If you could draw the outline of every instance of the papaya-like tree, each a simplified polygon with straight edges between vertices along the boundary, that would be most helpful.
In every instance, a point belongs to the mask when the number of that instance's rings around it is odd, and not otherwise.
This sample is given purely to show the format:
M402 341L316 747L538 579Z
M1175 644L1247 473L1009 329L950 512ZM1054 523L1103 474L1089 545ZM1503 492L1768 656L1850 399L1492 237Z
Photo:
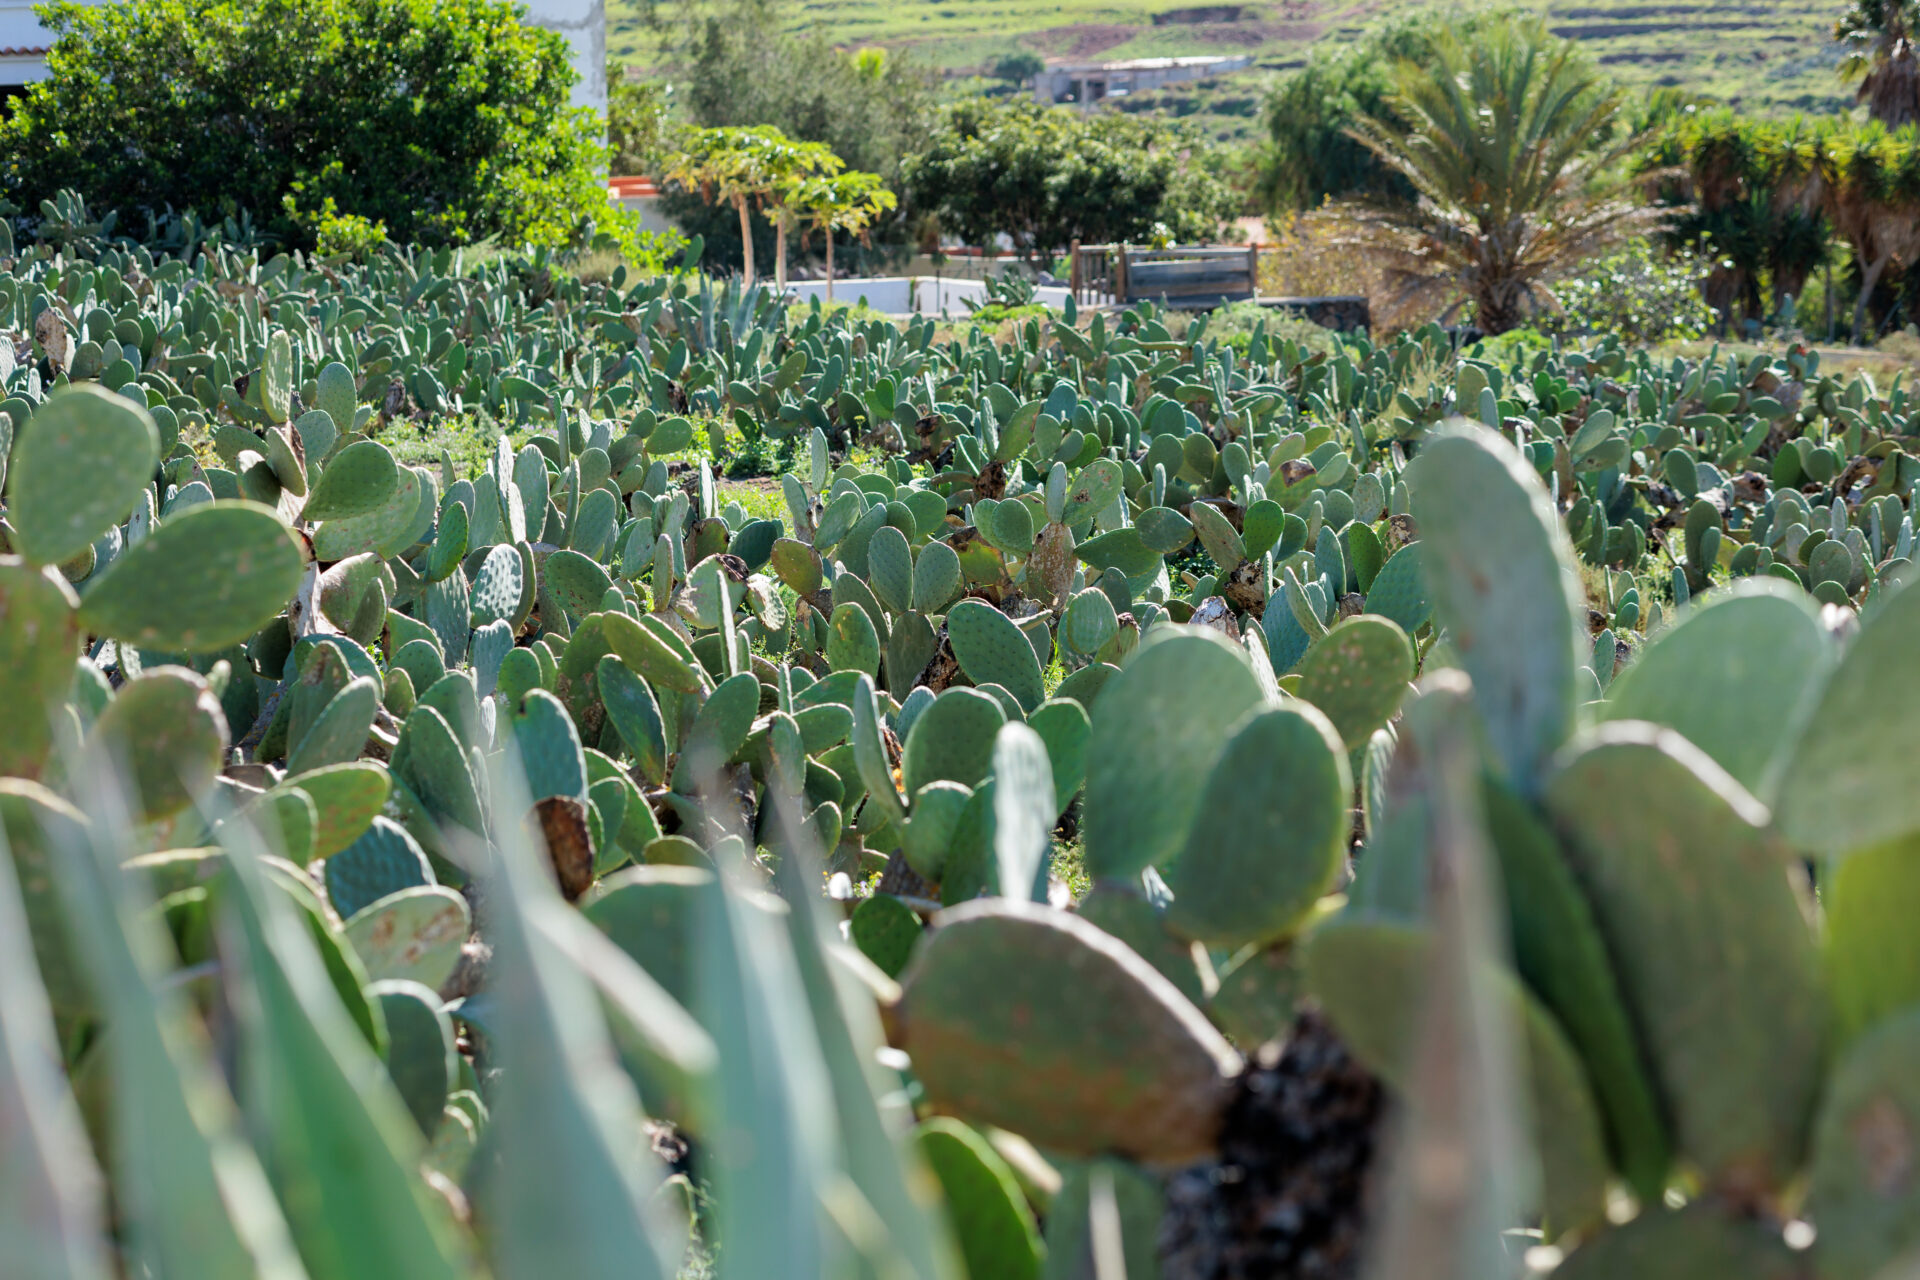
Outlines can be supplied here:
M786 201L807 228L821 231L825 234L826 280L826 300L833 302L834 276L834 240L836 232L844 231L863 236L876 220L898 206L895 194L884 185L880 175L862 171L844 171L810 176L796 183Z
M730 203L738 213L744 246L744 282L750 288L756 277L751 234L751 211L755 205L764 203L786 174L799 166L805 148L817 145L798 143L774 127L720 127L694 130L686 135L682 148L668 159L664 177L684 188L698 192L711 203Z

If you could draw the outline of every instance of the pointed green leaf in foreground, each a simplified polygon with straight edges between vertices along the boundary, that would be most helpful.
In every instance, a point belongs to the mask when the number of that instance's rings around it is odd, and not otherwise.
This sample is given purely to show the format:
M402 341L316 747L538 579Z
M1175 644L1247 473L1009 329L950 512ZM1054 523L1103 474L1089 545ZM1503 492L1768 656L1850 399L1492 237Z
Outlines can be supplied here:
M239 1026L240 1096L256 1146L287 1210L297 1246L314 1280L451 1280L463 1274L459 1246L445 1208L416 1174L423 1144L385 1067L358 1033L325 972L320 956L283 895L269 886L255 850L229 847L231 876L224 898L233 939L223 951L227 963L241 964L254 998L234 1002Z
M7 1273L21 1280L103 1280L108 1273L102 1244L103 1210L100 1181L70 1088L62 1075L52 1015L33 955L24 903L3 829L0 825L0 1135L0 1237L5 1243Z
M306 1275L289 1235L286 1221L254 1153L239 1136L233 1099L220 1079L205 1032L189 1012L179 987L156 985L168 947L157 920L121 897L127 882L101 863L111 850L95 851L95 835L81 814L35 784L0 780L0 788L34 807L49 835L62 907L112 1032L101 1043L111 1088L113 1183L129 1271L210 1280L301 1280Z
M853 967L861 960L840 942L823 898L805 887L820 882L821 857L811 841L797 838L777 866L777 884L793 908L786 915L794 960L805 991L832 1092L845 1174L885 1227L888 1253L899 1265L883 1274L908 1274L920 1280L956 1277L961 1274L952 1244L938 1222L935 1182L908 1133L914 1117L896 1072L879 1061L884 1042L871 988L857 977ZM790 823L797 813L782 813L782 821Z
M492 1002L491 1041L500 1074L490 1096L489 1147L470 1174L488 1225L487 1240L495 1280L670 1280L682 1253L679 1235L658 1213L653 1195L661 1173L640 1135L641 1116L632 1084L619 1064L590 981L538 923L538 916L569 911L518 825L504 823L494 832L499 854L492 861L490 998ZM491 788L500 812L518 814L530 808L524 783L505 766L496 771ZM507 1171L549 1170L549 1176L508 1178ZM474 865L486 865L482 852L470 850Z

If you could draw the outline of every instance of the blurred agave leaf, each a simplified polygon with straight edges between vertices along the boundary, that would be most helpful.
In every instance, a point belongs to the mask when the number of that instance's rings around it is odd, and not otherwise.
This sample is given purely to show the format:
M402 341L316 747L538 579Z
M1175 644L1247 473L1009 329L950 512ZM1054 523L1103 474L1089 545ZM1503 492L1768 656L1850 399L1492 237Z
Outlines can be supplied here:
M1436 931L1432 970L1368 1273L1381 1279L1420 1275L1439 1280L1487 1280L1518 1273L1518 1263L1505 1255L1500 1234L1536 1199L1536 1156L1526 1142L1525 1091L1517 1086L1516 1034L1489 979L1489 966L1505 949L1492 912L1491 858L1472 780L1478 754L1472 749L1471 696L1466 679L1446 672L1428 679L1423 700L1435 743L1430 836L1433 859L1446 865L1435 873L1429 906Z
M234 1103L214 1064L204 1029L186 1008L179 987L157 982L167 968L168 945L155 918L125 896L127 883L114 869L127 825L125 807L110 791L112 776L97 770L88 775L98 790L86 800L99 829L60 799L29 783L0 781L0 786L32 797L47 834L63 912L111 1031L101 1041L109 1074L113 1184L130 1274L146 1272L163 1280L299 1280L306 1275L264 1171L239 1133Z
M775 881L790 905L788 928L797 971L805 990L832 1092L846 1174L884 1228L886 1255L897 1263L891 1274L907 1274L927 1280L960 1275L958 1257L936 1207L938 1188L917 1147L907 1139L913 1117L897 1074L879 1061L884 1039L869 989L832 952L846 953L819 894L808 889L821 882L820 857L791 797L773 794L785 830L795 833L779 862Z
M4 828L0 825L0 1136L0 1239L5 1241L7 1273L23 1280L102 1280L108 1273L99 1235L102 1208L100 1179L70 1091L61 1074L52 1016L29 939L26 914Z
M423 1146L384 1065L356 1029L333 987L307 931L266 877L257 841L238 823L222 826L231 874L224 882L223 973L239 1029L240 1095L256 1147L287 1208L295 1239L312 1277L345 1280L453 1280L462 1274L462 1252L445 1206L434 1204L416 1172Z
M655 1195L662 1173L642 1133L643 1118L631 1082L620 1067L590 981L557 945L541 918L569 911L549 873L543 872L525 831L502 824L495 828L493 853L469 844L470 865L490 867L491 998L490 1047L500 1075L490 1094L491 1122L470 1175L495 1276L502 1280L531 1280L557 1276L580 1280L671 1280L683 1251L683 1236L664 1218ZM515 751L498 758L491 787L499 813L525 813L531 807ZM538 1173L510 1178L509 1171Z
M705 1148L713 1191L717 1273L721 1280L757 1280L778 1275L835 1277L843 1273L830 1256L822 1215L833 1163L835 1128L830 1080L792 951L773 918L743 902L732 882L743 870L723 864L719 875L703 889L697 913L695 1010L721 1048L717 1083L719 1125Z

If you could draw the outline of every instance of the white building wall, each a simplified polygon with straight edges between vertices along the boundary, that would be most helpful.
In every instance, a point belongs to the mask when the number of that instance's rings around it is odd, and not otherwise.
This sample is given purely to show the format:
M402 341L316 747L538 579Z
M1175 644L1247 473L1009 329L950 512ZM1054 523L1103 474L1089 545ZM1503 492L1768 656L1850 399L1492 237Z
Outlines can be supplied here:
M571 46L573 66L578 76L573 90L572 105L591 107L604 114L607 103L607 87L605 69L605 0L524 0L529 24L556 31L568 39Z

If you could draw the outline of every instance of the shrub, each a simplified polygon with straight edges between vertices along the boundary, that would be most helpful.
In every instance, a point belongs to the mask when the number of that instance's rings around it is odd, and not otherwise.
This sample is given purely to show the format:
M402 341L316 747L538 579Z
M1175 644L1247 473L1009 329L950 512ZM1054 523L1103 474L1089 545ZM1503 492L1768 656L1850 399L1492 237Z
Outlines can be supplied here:
M1702 338L1718 325L1718 315L1701 294L1701 284L1716 269L1716 258L1697 246L1680 252L1662 253L1646 239L1636 239L1582 266L1576 276L1553 285L1562 313L1542 317L1539 328L1551 334L1615 333L1629 344Z
M581 218L605 202L597 170L604 155L593 113L567 107L573 75L562 36L522 25L515 6L503 0L125 0L108 6L54 2L41 11L57 39L49 57L50 76L16 100L0 129L0 188L28 210L63 187L79 188L102 210L195 209L210 216L248 210L289 242L312 246L319 226L283 205L290 194L309 212L327 207L384 226L393 239L455 244L493 237L558 245L571 237Z

